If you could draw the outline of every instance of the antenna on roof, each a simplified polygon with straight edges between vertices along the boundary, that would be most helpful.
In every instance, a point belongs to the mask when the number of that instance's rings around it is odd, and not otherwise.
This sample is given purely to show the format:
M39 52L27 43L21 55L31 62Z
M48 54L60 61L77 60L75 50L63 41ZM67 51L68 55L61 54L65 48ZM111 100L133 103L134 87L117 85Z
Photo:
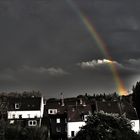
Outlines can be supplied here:
M64 97L62 92L61 95L61 106L64 106Z

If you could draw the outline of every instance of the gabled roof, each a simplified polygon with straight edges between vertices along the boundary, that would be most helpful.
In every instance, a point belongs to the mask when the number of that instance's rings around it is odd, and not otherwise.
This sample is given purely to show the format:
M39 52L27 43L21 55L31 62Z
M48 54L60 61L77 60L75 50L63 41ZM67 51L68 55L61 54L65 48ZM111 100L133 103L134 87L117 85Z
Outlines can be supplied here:
M68 122L74 122L83 121L84 114L85 115L90 115L91 113L91 106L90 105L82 106L84 105L81 105L77 106L69 106L68 109L67 113L68 117Z
M9 105L8 110L11 111L29 111L40 110L41 104L41 97L33 97L35 96L28 97L24 97L20 96L22 97L9 97L8 100ZM19 105L19 109L17 109L15 108L15 104L18 104Z

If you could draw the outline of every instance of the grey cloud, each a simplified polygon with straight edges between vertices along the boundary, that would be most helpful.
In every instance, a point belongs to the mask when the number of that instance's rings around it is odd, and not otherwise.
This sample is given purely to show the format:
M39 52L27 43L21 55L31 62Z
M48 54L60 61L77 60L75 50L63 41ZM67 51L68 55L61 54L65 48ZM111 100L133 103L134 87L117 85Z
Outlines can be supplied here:
M92 69L101 68L102 69L104 67L108 67L110 65L115 65L120 68L123 68L123 65L115 61L113 61L105 59L102 60L98 59L99 60L95 60L84 62L78 63L79 66L83 69Z
M129 63L136 66L140 66L140 59L129 59L128 62Z
M48 68L44 67L34 67L23 65L25 66L23 66L17 70L20 72L27 73L28 72L33 73L40 74L44 75L42 74L47 74L51 76L61 76L69 74L69 73L62 69L63 68L57 67L59 68L51 67Z
M54 76L58 76L65 75L69 74L69 73L65 71L61 68L57 68L51 67L52 68L48 68L47 71L50 75Z

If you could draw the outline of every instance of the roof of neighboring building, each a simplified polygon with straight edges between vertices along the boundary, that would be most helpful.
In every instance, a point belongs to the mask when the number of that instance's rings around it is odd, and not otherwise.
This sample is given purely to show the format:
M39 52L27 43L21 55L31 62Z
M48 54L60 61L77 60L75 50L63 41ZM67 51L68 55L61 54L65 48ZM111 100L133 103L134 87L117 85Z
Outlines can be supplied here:
M135 109L130 103L126 102L121 102L121 108L123 113L125 113L126 117L131 120L138 120L138 117Z
M115 101L103 101L105 102L101 101L97 101L96 103L96 107L97 111L103 111L107 113L116 113L121 115L120 105L119 102Z
M111 102L107 101L105 102L97 101L96 104L97 111L103 111L107 113L116 113L120 115L121 115L125 114L128 119L132 120L136 120L138 119L137 114L134 108L129 102L125 101L109 101Z
M80 105L78 106L69 106L68 109L68 113L67 111L68 115L67 113L68 117L68 122L74 122L83 121L83 116L86 115L90 115L91 113L91 106L90 105L82 106L84 105Z
M26 97L21 97L23 96L19 97L9 97L8 99L9 105L8 110L11 111L27 111L32 110L30 111L35 110L40 110L41 104L41 97L33 97L35 96L28 97L30 96ZM19 109L16 109L15 106L17 103L19 105Z
M8 106L8 102L7 104L8 98L5 96L0 96L0 113L5 113L6 110L7 112Z

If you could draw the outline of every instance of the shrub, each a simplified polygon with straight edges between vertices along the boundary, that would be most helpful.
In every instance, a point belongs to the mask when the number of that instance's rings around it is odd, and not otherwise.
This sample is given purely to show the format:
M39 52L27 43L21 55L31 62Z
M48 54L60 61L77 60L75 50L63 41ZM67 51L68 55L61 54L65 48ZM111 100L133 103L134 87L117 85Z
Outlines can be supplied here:
M23 128L19 126L6 126L5 131L5 140L47 140L48 136L47 134L48 134L47 128L45 127L25 127Z

